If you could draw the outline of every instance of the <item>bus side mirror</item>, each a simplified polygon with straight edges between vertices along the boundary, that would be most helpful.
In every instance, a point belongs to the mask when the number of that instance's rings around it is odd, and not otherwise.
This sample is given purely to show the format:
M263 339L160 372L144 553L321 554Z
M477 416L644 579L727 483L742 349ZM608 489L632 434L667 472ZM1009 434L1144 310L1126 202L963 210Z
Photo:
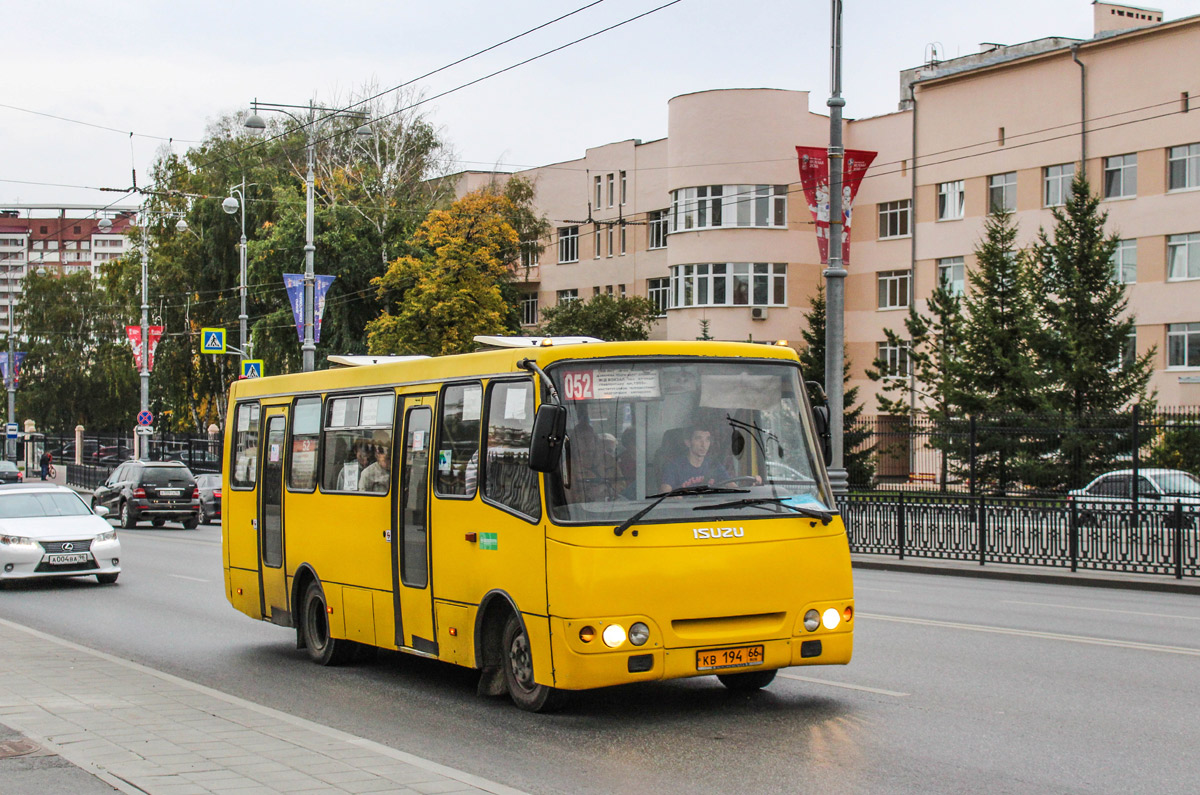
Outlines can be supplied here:
M821 445L823 459L827 467L832 463L832 456L829 409L827 405L819 405L812 408L814 427Z
M565 433L567 410L565 406L551 403L544 403L538 409L535 416L529 452L529 467L538 472L551 472L556 470L560 459Z

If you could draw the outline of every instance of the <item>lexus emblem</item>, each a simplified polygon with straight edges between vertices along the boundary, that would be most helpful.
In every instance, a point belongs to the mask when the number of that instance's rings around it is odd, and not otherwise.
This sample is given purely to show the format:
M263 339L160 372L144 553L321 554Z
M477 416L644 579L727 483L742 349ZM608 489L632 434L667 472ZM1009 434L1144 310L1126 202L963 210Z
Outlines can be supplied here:
M67 552L72 551L74 547L73 543L69 542L62 543L62 549Z

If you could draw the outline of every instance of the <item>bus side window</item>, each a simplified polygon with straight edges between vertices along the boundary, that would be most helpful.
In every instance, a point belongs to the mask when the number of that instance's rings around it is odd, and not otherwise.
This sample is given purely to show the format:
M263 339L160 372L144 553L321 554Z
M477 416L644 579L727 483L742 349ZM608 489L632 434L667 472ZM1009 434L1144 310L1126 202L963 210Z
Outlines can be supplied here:
M316 488L317 464L319 457L319 448L321 413L321 397L298 399L295 404L292 422L292 437L288 455L288 489L296 491L311 491Z
M256 403L239 404L236 410L234 427L233 464L231 475L231 487L236 488L253 488L256 482L257 470L257 456L260 406Z
M489 388L488 422L483 479L484 483L483 492L486 499L535 519L540 519L540 504L537 473L529 467L529 451L534 415L532 381L525 380L517 382L493 382Z
M479 461L479 444L482 410L482 386L473 384L447 386L443 391L436 452L435 492L440 496L458 496L473 497L475 493Z

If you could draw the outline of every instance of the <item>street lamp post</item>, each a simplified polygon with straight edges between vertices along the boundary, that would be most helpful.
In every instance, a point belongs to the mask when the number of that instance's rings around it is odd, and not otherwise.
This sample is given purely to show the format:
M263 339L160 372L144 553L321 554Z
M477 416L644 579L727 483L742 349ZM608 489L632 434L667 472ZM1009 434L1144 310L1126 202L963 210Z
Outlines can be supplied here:
M246 200L245 193L246 188L255 184L247 185L244 181L238 185L230 188L230 195L222 203L222 209L228 214L232 214L241 210L241 229L239 263L239 285L240 307L239 316L241 359L246 357L248 331L247 324L248 319L246 309L247 277L247 240L245 230Z
M345 110L326 111L318 107L311 100L307 106L260 102L254 99L252 115L247 118L243 126L253 134L263 134L266 129L266 123L258 114L259 109L284 113L304 128L306 136L307 174L306 179L306 227L302 358L302 370L309 373L315 369L314 304L315 273L314 268L314 183L315 149L319 125L328 119L340 116L366 121L370 118L367 113ZM308 120L303 121L287 110L288 108L308 110ZM370 129L364 124L355 129L357 134L371 135Z
M844 152L842 134L842 112L845 102L841 95L841 60L842 0L832 0L831 95L827 103L830 110L830 140L828 149L829 191L830 198L829 223L828 267L824 272L827 288L826 344L825 378L830 417L831 460L829 470L830 481L835 494L844 494L848 489L848 474L844 465L844 401L843 380L844 358L844 296L846 272L842 256L843 218L842 196Z

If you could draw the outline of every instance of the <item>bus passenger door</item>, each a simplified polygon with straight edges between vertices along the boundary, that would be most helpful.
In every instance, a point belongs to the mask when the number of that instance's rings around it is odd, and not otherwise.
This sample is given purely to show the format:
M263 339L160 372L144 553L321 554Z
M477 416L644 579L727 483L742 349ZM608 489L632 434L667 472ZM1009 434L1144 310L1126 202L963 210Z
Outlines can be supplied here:
M429 515L429 453L431 438L433 396L407 397L403 405L403 434L399 440L400 466L395 502L396 518L392 540L395 605L395 644L434 656L438 653L435 630L430 582Z
M266 423L265 442L259 449L263 462L259 486L260 498L258 521L259 527L259 568L264 617L277 624L293 626L289 610L285 568L282 500L283 494L283 465L286 424L286 407L264 408L264 418Z

